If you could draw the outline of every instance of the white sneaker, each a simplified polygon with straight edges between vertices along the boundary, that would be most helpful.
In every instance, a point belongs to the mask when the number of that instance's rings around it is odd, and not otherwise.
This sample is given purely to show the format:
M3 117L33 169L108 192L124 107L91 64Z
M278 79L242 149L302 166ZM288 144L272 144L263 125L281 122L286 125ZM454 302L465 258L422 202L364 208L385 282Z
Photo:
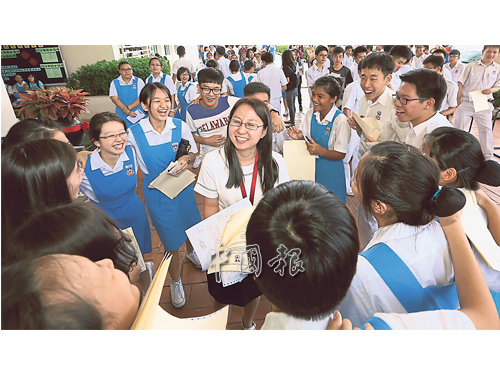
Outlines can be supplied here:
M194 169L199 168L200 165L202 160L200 156L198 154L198 157L197 155L193 164L193 167Z
M152 262L145 262L145 264L146 268L149 273L150 279L150 285L153 281L154 271L154 263Z
M255 321L252 321L252 326L248 328L245 327L243 323L244 321L244 317L242 317L242 322L241 322L243 330L256 330L256 325Z
M348 189L347 191L347 195L352 196L354 196L352 189Z
M181 279L180 277L178 281L171 280L171 301L173 306L177 308L181 308L185 303L185 295Z
M201 264L199 259L195 251L194 250L191 252L186 251L185 255L196 267L201 269Z

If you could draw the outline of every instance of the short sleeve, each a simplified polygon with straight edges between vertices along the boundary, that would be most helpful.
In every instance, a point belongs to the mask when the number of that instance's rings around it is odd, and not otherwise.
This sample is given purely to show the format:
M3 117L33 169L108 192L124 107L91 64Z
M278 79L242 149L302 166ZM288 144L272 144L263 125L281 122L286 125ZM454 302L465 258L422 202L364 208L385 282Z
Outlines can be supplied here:
M351 128L348 123L346 116L342 114L339 114L335 121L337 124L337 128L335 134L335 139L329 139L329 147L338 152L343 153L347 153L348 149L349 142L351 137Z
M115 85L114 80L112 80L110 84L110 88L109 95L110 97L114 96L118 96L118 95Z
M194 191L207 198L218 198L218 194L217 190L216 179L213 168L214 163L211 157L217 155L217 153L213 151L213 155L207 154L201 165L200 170L194 190Z

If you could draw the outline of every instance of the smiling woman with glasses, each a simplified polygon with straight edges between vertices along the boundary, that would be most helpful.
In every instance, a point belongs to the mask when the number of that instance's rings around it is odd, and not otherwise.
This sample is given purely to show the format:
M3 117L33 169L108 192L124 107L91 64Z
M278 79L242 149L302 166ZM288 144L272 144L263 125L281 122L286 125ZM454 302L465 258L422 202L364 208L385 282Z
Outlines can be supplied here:
M111 100L116 107L115 113L118 115L130 126L133 124L127 120L127 116L135 117L138 115L134 112L140 108L139 94L145 85L142 79L133 75L132 67L128 61L121 61L118 66L119 77L115 79L111 82L109 95Z
M279 154L272 151L271 115L266 105L261 100L244 97L236 102L229 115L230 119L225 142L222 148L209 152L204 158L195 188L196 192L203 196L204 219L248 197L253 206L257 204L265 193L283 182L289 181L289 176L283 158ZM238 283L225 287L215 279L215 274L207 275L209 291L216 301L215 309L227 304L244 307L244 315L242 323L244 329L255 329L253 318L260 299L261 294L252 277L245 277Z

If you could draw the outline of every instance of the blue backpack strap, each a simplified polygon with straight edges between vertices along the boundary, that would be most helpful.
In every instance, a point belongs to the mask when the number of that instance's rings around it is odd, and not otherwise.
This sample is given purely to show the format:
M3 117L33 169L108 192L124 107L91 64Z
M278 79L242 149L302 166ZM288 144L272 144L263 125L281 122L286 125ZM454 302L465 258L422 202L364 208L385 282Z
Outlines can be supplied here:
M367 259L403 306L408 313L442 309L455 309L459 308L458 297L455 282L447 285L423 288L419 282L408 267L390 247L384 243L380 243L359 254Z
M490 289L490 292L492 296L495 303L496 307L499 317L500 317L500 292L492 291Z
M392 328L382 319L374 316L371 318L359 328L362 330L366 330L365 329L364 327L366 323L370 323L374 328L376 330L392 330Z

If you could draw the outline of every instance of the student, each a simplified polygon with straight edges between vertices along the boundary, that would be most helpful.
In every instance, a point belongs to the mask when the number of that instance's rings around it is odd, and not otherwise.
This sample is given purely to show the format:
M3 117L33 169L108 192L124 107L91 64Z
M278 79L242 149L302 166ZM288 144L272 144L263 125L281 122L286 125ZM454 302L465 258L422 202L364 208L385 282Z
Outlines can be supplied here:
M137 165L135 153L131 147L127 145L127 128L125 123L118 115L108 112L104 112L92 116L89 133L92 141L97 147L88 158L80 186L81 191L104 212L116 221L118 228L123 229L131 227L137 240L140 252L144 255L152 252L151 232L150 225L144 204L136 193L137 179ZM140 279L142 291L147 291L150 279L148 273L152 278L153 268L153 262L146 262L148 272L144 272Z
M240 65L237 61L235 62L231 61L229 65L232 74L224 80L226 84L227 90L226 95L231 95L240 98L244 96L243 91L244 87L254 78L246 73L240 72ZM253 69L253 63L252 66Z
M455 127L462 130L466 130L470 123L472 116L477 125L479 134L479 140L486 159L490 161L493 157L494 146L492 132L492 113L493 107L491 103L488 103L488 109L476 113L469 94L474 91L481 90L482 94L487 95L488 99L492 99L494 93L500 89L500 65L495 62L500 50L500 45L485 45L482 51L482 59L468 64L467 64L458 82L458 107L456 113Z
M186 53L185 48L184 46L178 46L177 49L177 53L179 57L179 59L173 63L171 71L173 82L175 83L178 78L177 77L177 73L180 67L184 67L188 69L191 75L191 78L194 80L195 69L191 61L185 57Z
M343 65L349 69L351 69L350 68L354 62L354 59L352 53L353 53L353 49L351 45L346 45L345 50L345 56L342 61L342 65Z
M267 314L262 329L325 329L334 310L344 296L355 273L359 242L355 221L351 213L339 199L322 185L311 181L295 180L280 185L268 192L257 206L248 223L246 235L247 243L259 246L262 266L260 273L254 277L259 288L272 304L272 312ZM295 255L279 253L282 249L290 251L300 249ZM279 262L272 263L279 255ZM302 270L292 271L294 266Z
M304 73L304 70L302 60L300 56L300 52L298 49L294 49L293 51L296 68L297 78L297 96L299 107L299 111L301 112L303 111L302 100L301 88L302 86L302 77Z
M351 138L349 142L348 149L346 156L344 159L344 164L346 183L347 195L353 195L352 190L352 180L354 173L359 161L359 150L360 138L356 130L351 129ZM342 104L342 110L344 114L348 119L352 117L352 111L358 113L359 109L359 102L364 93L360 84L361 80L360 78L347 86L344 92ZM358 64L358 70L360 73L360 67Z
M60 123L50 120L30 119L26 119L18 122L10 128L2 143L2 149L3 149L15 144L41 139L55 139L69 144L69 141L66 136Z
M360 159L377 142L382 142L390 140L403 142L406 138L408 125L400 124L396 115L396 111L392 95L395 93L387 87L391 80L394 69L394 61L387 53L372 53L361 62L361 80L360 84L364 94L360 100L359 110L358 115L366 117L375 117L379 125L380 134L378 139L372 139L363 132L352 117L348 119L351 127L357 131L360 137L359 156ZM368 213L360 205L358 209L358 220L360 239L362 247L366 246L377 227L375 219Z
M395 65L394 70L392 74L391 84L390 88L394 91L398 90L401 83L400 74L400 70L406 62L410 60L412 56L411 50L407 46L403 45L395 45L390 49L389 55L393 58Z
M254 79L255 79L256 76L255 69L253 62L249 60L246 60L244 63L244 71L246 76L247 74L249 81L249 82Z
M309 91L310 97L312 93L312 88L316 80L321 77L329 74L329 70L325 65L326 59L327 61L328 50L325 46L320 45L314 50L315 62L309 61L310 66L307 70L305 74L306 78L306 83ZM308 60L309 58L312 47L311 45L308 51ZM311 109L312 107L312 101L311 103Z
M128 240L118 229L111 219L96 207L88 204L72 204L52 208L32 217L14 232L8 243L3 245L3 254L8 249L16 249L18 257L15 263L2 266L2 329L129 329L134 321L139 305L140 297L139 289L129 280L128 271L137 260Z
M459 61L460 59L460 51L456 49L452 49L454 50L451 50L448 56L449 62L445 64L444 65L444 69L448 70L451 72L452 80L457 83L465 67L465 65Z
M281 104L282 92L286 90L287 81L285 75L282 70L274 65L274 61L273 56L270 52L264 52L261 57L264 64L264 68L258 71L255 80L257 82L261 82L265 84L270 87L271 91L271 99L270 104L279 112L281 112Z
M341 87L343 92L346 86L353 82L353 78L350 69L343 64L344 56L344 51L342 47L337 46L332 49L332 58L333 64L329 68L329 74L341 80ZM343 95L340 95L340 99L342 100Z
M427 69L415 69L401 76L402 83L396 94L393 96L396 113L396 115L401 123L408 123L408 129L404 143L420 148L425 135L437 128L443 126L451 126L448 120L439 111L447 90L446 82L443 76L434 71Z
M110 84L110 88L109 95L111 100L116 107L115 111L126 123L129 127L133 124L127 120L127 116L135 117L138 115L134 112L141 107L140 106L139 95L145 84L141 78L133 76L133 71L129 61L121 61L118 65L120 76L112 81Z
M204 218L209 217L248 196L253 205L257 205L263 195L277 185L289 180L286 166L282 157L271 150L272 135L270 130L271 120L270 113L265 103L260 100L252 98L243 98L238 100L231 110L227 136L224 147L206 155L199 174L195 190L203 196ZM255 329L253 318L259 302L261 293L251 277L246 277L238 283L225 287L215 279L215 274L207 274L209 292L220 305L229 304L244 307L244 315L242 319L243 329Z
M442 57L443 61L443 65L447 60L447 53L444 49L440 48L436 48L429 56L438 56ZM442 73L446 80L452 80L452 76L450 71L446 70L442 70ZM425 59L424 62L425 64Z
M479 183L495 187L500 186L500 165L494 161L486 161L483 154L478 140L471 133L454 128L445 127L435 129L424 138L422 150L436 162L441 172L440 185L457 187L463 191L475 191L476 202L467 200L467 205L476 204L485 212L484 221L476 224L488 227L491 237L500 247L500 211L497 205L480 188ZM495 292L500 292L500 273L489 266L481 255L473 248L480 266L489 288Z
M180 67L177 72L177 81L178 85L177 92L177 96L179 101L179 105L173 111L176 118L180 118L182 121L186 122L186 118L187 108L191 103L197 96L197 92L196 85L191 82L191 76L188 68Z
M289 105L287 105L289 111L290 119L287 123L295 126L295 113L296 115L295 97L298 91L297 84L297 78L295 61L291 50L288 49L283 52L282 57L282 69L285 76L287 80L286 90L284 91L286 98L285 102Z
M37 79L36 75L32 73L33 74L29 74L27 78L28 80L28 91L37 91L41 89L45 89L45 87L43 83Z
M192 261L198 268L201 266L184 231L202 220L196 201L192 185L188 186L172 199L156 189L149 187L150 183L160 175L176 158L177 150L182 139L187 140L191 147L189 153L178 158L179 167L175 173L179 174L187 168L194 159L197 148L189 129L181 120L169 117L168 113L172 106L169 89L160 83L150 83L145 86L140 95L141 106L150 116L129 129L128 141L136 153L139 166L144 173L143 190L145 200L152 224L155 228L166 251L172 252L172 258L169 268L171 279L171 297L173 306L180 309L185 303L185 296L180 275L181 268L179 250L186 243L186 257Z
M418 69L423 67L423 62L428 55L424 53L424 52L427 47L428 50L428 45L415 45L415 55L413 59L411 67L414 69Z
M14 78L15 82L15 84L11 86L8 87L10 87L12 91L11 92L9 88L9 95L11 96L11 100L14 108L18 108L20 107L22 102L16 100L20 98L20 94L24 93L28 90L28 86L26 82L25 82L20 74L16 74Z
M145 83L159 82L165 85L172 93L176 93L175 85L173 79L167 74L162 72L163 66L163 62L160 58L156 57L152 57L149 62L149 66L151 73L146 80ZM175 102L176 94L172 94L173 102Z
M217 62L218 62L219 68L223 74L225 79L226 78L231 75L231 73L229 67L229 60L227 60L224 56L225 54L225 50L224 46L219 46L216 48L216 52L214 57Z
M359 46L354 49L353 55L354 61L350 68L351 74L353 81L357 80L359 77L358 70L358 66L361 62L367 55L367 50L364 46Z
M433 309L458 309L458 300L453 298L453 290L448 304L438 300L439 304L435 306L424 299L419 301L411 286L411 280L416 278L422 288L447 285L453 281L453 270L447 242L439 223L433 219L437 216L444 217L453 214L464 206L465 198L461 192L454 188L448 187L439 188L439 170L433 160L414 147L396 142L384 142L376 145L361 160L356 170L353 187L354 195L364 208L374 216L378 224L378 229L365 249L358 257L357 271L346 296L338 308L342 315L351 320L354 326L360 326L377 312L398 313L408 313ZM385 274L390 268L390 273L399 274L396 290ZM380 245L370 253L370 248L383 242L387 247ZM380 266L378 260L385 258L385 267ZM408 272L408 276L401 276Z
M449 119L456 112L457 104L458 85L453 80L445 78L447 88L447 92L440 109L440 113L445 116ZM443 75L443 60L441 56L437 55L431 55L424 60L424 68L436 71L439 74Z
M317 155L315 181L321 184L331 191L345 204L347 198L345 176L343 161L347 152L351 131L346 117L335 105L341 91L340 85L334 77L322 77L315 81L312 92L312 98L313 108L307 112L302 125L302 130L297 130L294 126L288 129L289 136L294 139L306 139L306 145L310 155Z

